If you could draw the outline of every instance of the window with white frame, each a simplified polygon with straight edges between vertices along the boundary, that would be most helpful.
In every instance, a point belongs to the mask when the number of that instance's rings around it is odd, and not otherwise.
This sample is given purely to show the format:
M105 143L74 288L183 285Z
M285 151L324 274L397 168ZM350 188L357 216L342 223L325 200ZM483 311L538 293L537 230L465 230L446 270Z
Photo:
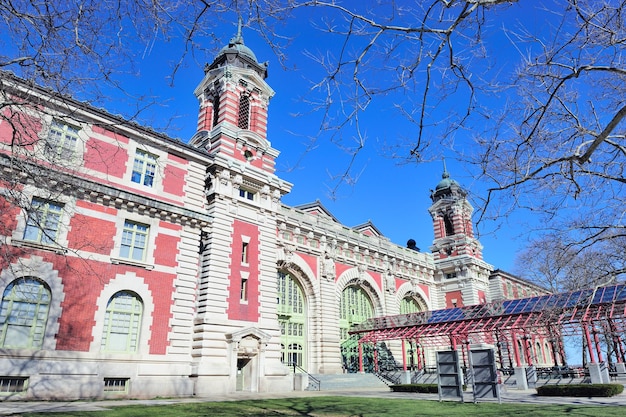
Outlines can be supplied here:
M59 231L63 206L58 203L34 197L29 208L23 238L25 240L37 242L44 244L51 244L56 242Z
M240 188L239 193L240 197L244 198L248 200L253 201L255 197L255 193L252 191L242 188Z
M146 257L148 237L149 235L149 226L141 223L126 220L124 223L120 248L120 258L143 262Z
M249 262L249 242L244 241L243 243L242 241L242 250L241 263L244 264L248 264Z
M101 350L108 352L119 352L132 353L137 351L139 342L139 337L143 311L143 302L136 294L129 291L120 291L113 295L108 302L105 314L103 333L101 345Z
M29 348L38 349L42 347L51 299L51 293L48 287L38 279L32 277L18 278L9 284L4 291L0 308L0 347L7 348Z
M52 160L65 161L71 160L75 156L77 146L79 129L64 123L57 121L53 121L50 127L48 137L46 141L44 149L47 157Z
M156 165L157 157L149 153L139 149L137 149L133 165L133 169L131 177L131 181L140 184L150 187L153 187L154 179L156 172Z

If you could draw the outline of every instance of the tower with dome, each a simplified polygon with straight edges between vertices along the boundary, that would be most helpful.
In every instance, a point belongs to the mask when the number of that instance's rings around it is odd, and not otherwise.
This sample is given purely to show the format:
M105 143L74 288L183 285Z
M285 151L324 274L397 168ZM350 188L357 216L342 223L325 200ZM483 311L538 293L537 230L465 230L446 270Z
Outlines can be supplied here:
M240 26L236 34L206 67L194 94L198 102L197 128L190 141L179 141L67 96L60 96L7 73L0 73L7 96L20 98L5 105L30 128L17 133L31 135L33 161L39 176L56 179L39 183L9 162L16 157L11 124L0 123L0 161L7 176L19 184L29 205L23 209L11 203L8 182L0 182L1 247L6 256L0 262L1 321L0 334L0 387L11 387L6 399L138 398L196 396L236 392L279 392L306 388L307 374L315 377L360 372L360 357L368 360L364 372L411 363L421 367L434 365L434 350L418 350L397 341L359 353L358 340L349 330L370 318L414 313L536 294L543 289L493 267L482 260L482 247L474 234L467 192L445 170L430 199L434 238L430 252L392 242L370 221L351 226L343 224L319 201L289 207L280 200L295 186L276 175L275 163L279 155L267 135L270 100L275 93L268 83L268 68L244 42ZM51 145L59 146L59 152L51 154Z

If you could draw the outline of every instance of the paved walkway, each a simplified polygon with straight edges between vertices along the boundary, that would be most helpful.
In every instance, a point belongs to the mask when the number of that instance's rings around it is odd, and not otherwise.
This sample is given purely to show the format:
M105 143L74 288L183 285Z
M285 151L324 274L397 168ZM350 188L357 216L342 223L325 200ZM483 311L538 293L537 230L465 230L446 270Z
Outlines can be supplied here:
M363 390L339 391L331 391L275 393L241 393L218 395L208 398L157 399L153 400L130 400L47 402L41 401L17 402L5 401L0 403L0 416L18 416L23 413L43 412L98 411L104 411L117 406L134 405L164 405L188 402L233 401L278 398L286 398L324 396L342 396L409 399L438 400L438 394L395 393L385 389L361 389ZM561 404L607 406L626 406L626 393L607 398L541 397L537 396L535 390L508 390L501 393L502 402L511 403L544 404ZM473 402L472 392L463 394L466 402ZM497 402L496 399L483 399L478 402Z

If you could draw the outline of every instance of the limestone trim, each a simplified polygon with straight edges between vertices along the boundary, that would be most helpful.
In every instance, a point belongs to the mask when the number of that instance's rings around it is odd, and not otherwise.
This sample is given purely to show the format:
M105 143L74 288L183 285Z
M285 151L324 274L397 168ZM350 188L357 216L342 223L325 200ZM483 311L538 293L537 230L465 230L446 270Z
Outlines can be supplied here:
M92 330L92 342L90 346L90 352L100 352L105 319L106 310L108 302L114 294L120 291L131 291L137 294L141 299L143 303L142 321L140 329L138 346L136 354L148 354L151 340L151 331L153 320L154 303L151 291L142 278L137 276L134 272L128 272L124 274L119 274L107 284L104 287L96 301L95 324Z
M61 304L65 298L64 287L62 281L52 263L46 262L40 256L32 256L29 258L21 258L0 272L0 294L3 294L6 288L9 284L17 279L31 277L38 279L46 283L50 290L51 296L48 315L43 343L41 349L46 350L56 350L56 335L59 330L59 322L62 312Z
M401 300L408 296L411 296L417 300L419 305L425 310L423 311L428 311L432 309L430 299L425 293L419 286L414 286L410 283L405 283L399 287L396 295L395 302L397 311L399 311Z
M341 297L343 290L351 284L357 284L367 293L371 300L374 308L374 316L378 316L385 315L385 310L383 302L384 297L378 285L371 275L357 267L348 270L341 274L337 280L336 284L335 299L336 305L339 306L341 301Z

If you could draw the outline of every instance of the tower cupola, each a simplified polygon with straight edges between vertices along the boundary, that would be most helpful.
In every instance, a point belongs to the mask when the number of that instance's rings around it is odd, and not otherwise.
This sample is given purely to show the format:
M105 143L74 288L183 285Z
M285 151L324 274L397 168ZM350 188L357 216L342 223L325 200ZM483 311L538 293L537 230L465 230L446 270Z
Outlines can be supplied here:
M268 63L259 63L254 52L244 44L241 19L239 21L236 35L230 39L229 43L219 51L214 60L204 68L204 77L194 92L199 102L199 110L197 130L189 144L203 148L213 155L221 155L272 173L276 170L274 161L278 154L267 139L268 108L275 91L266 83Z
M435 237L432 249L435 259L442 259L453 256L467 255L481 259L482 257L481 246L474 236L471 218L473 208L467 199L467 193L456 180L451 178L444 163L444 169L441 180L431 192L431 199L433 203L429 209L432 217Z

